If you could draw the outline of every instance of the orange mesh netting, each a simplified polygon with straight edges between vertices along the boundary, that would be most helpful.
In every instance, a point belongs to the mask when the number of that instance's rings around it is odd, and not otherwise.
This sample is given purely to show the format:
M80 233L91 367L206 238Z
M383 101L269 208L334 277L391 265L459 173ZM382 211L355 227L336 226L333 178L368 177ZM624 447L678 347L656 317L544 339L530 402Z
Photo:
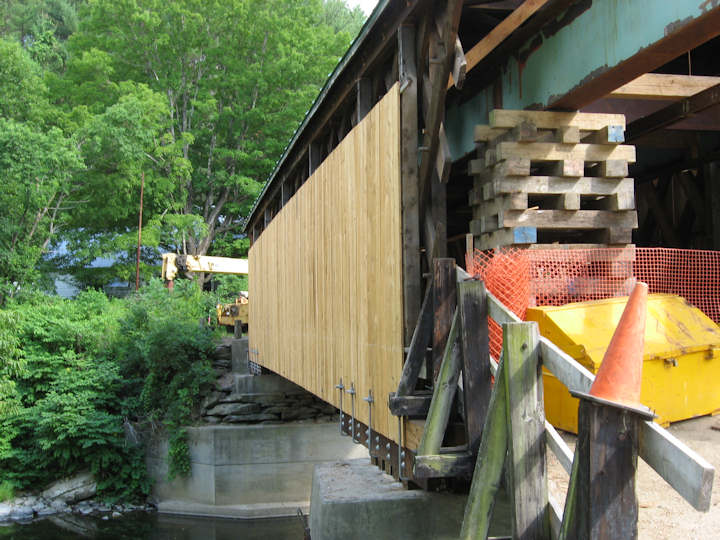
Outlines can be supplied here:
M636 280L647 282L651 293L662 293L679 295L701 310L716 323L720 323L720 252L661 248L628 248L559 249L531 249L503 248L484 252L478 250L466 261L469 274L484 280L489 291L523 320L526 309L531 306L556 305L628 295ZM489 325L491 353L497 359L502 345L502 329L491 319Z

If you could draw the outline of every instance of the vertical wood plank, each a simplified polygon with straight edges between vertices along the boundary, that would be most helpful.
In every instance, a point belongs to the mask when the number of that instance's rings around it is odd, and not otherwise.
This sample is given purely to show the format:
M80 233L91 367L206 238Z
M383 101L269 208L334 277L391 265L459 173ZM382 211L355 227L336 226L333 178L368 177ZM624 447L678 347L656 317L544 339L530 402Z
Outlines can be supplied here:
M508 437L506 413L506 392L504 384L496 384L493 390L489 406L489 410L483 430L484 435L481 441L478 453L475 470L465 510L460 536L461 540L485 540L488 536L489 527L496 496L500 486L503 468L506 460L508 445ZM498 367L496 381L504 381L505 362L501 355Z
M416 326L412 338L400 380L397 389L397 396L409 395L414 391L420 371L426 355L426 351L431 340L433 328L433 288L431 282L426 292Z
M310 177L319 166L322 160L321 151L322 153L321 144L318 142L314 141L309 144L308 150L308 172Z
M448 335L457 303L456 288L456 275L455 260L446 258L433 260L433 300L434 316L432 350L432 370L433 381L437 380Z
M281 203L283 207L288 203L292 195L292 187L290 183L287 178L283 178L281 185Z
M288 201L253 244L250 257L251 319L250 347L259 351L258 363L338 406L340 393L334 388L341 376L348 389L353 381L357 387L356 415L358 420L368 424L368 407L362 400L371 388L376 398L373 414L373 426L388 439L397 439L397 419L390 414L384 399L376 399L397 389L403 361L403 308L400 152L400 96L397 84L341 142ZM346 393L343 400L343 412L350 414L351 403Z
M413 335L414 325L420 311L421 279L420 252L420 228L418 202L418 82L415 52L416 48L416 33L414 25L402 25L398 31L398 56L400 85L403 89L400 99L400 114L401 148L400 159L401 169L402 205L403 264L403 293L405 344L409 345Z
M630 412L613 406L600 405L581 399L579 407L578 436L571 483L573 490L568 493L568 509L561 533L563 538L584 538L595 540L610 538L637 538L638 506L635 483L637 464L637 444L640 418Z
M431 175L431 212L434 228L433 257L447 257L447 184L440 181L434 169Z
M519 539L537 539L550 538L546 465L546 454L541 366L539 360L539 339L537 323L504 323L503 328L503 351L506 364L503 380L507 396L506 411L508 426L508 474L511 486L510 493L514 508L513 525L513 537Z
M372 109L373 101L373 88L372 79L364 77L357 80L356 89L357 94L356 99L357 114L358 122L362 120L370 111Z
M489 355L488 310L485 286L483 282L472 280L458 283L458 299L461 327L461 338L463 357L463 393L469 449L473 454L478 450L491 396L491 377Z
M460 373L462 358L461 348L459 342L459 315L456 309L452 321L451 326L441 363L441 368L436 382L421 441L417 451L417 455L439 455L456 391Z

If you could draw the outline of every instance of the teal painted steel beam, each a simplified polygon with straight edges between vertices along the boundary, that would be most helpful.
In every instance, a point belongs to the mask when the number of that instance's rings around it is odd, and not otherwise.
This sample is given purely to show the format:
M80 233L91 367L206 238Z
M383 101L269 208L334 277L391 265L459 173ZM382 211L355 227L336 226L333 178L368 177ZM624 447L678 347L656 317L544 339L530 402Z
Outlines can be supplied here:
M720 8L714 0L582 0L567 12L576 16L566 24L547 25L541 34L529 40L516 56L508 58L497 84L501 84L502 107L507 109L544 108L578 109L642 74L652 70L692 48L720 34ZM447 111L446 128L454 160L474 150L472 125L487 122L487 114L494 104L492 85L461 105ZM474 69L483 69L481 64Z

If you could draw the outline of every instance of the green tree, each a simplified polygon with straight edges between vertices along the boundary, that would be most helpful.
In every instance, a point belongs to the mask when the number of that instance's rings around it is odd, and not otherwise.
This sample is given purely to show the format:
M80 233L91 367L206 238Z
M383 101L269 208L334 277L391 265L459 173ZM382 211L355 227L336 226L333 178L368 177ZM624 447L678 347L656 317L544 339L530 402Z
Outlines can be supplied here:
M76 0L6 0L0 10L0 28L3 36L14 38L23 45L33 59L44 67L58 71L62 70L67 60L67 51L65 47L65 41L77 29L78 23L76 7L80 2Z
M71 59L67 72L80 73L73 63L90 61L88 55L106 55L111 62L104 64L111 85L126 80L146 85L165 98L170 122L166 129L166 146L178 151L188 167L179 196L155 202L157 211L171 222L175 231L182 220L172 219L170 213L197 217L203 226L196 219L184 220L189 226L174 234L158 234L164 248L195 254L223 251L227 255L238 255L248 247L239 234L243 219L301 118L359 27L360 16L337 1L307 0L282 1L278 0L179 0L171 3L158 0L94 0L81 17L80 30L70 38ZM86 79L90 89L94 78L91 72Z
M84 166L78 151L72 139L50 123L51 109L40 70L18 43L0 39L0 146L0 175L4 184L0 194L0 296L0 306L24 285L37 278L37 265L60 226L73 189L73 175Z

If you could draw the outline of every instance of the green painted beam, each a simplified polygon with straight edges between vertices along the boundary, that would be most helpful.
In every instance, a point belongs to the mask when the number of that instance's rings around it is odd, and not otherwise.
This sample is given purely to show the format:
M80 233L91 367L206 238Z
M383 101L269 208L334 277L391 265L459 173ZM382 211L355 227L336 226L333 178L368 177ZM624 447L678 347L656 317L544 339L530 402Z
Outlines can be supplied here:
M610 91L646 72L653 70L690 49L720 34L720 7L714 7L718 2L695 0L580 0L562 17L545 27L541 35L530 39L516 56L508 59L500 77L502 88L502 107L507 109L548 108L577 109L605 95ZM492 84L468 101L447 111L446 128L453 159L458 159L474 149L472 125L487 122L487 113L494 106ZM474 70L483 70L482 62Z

